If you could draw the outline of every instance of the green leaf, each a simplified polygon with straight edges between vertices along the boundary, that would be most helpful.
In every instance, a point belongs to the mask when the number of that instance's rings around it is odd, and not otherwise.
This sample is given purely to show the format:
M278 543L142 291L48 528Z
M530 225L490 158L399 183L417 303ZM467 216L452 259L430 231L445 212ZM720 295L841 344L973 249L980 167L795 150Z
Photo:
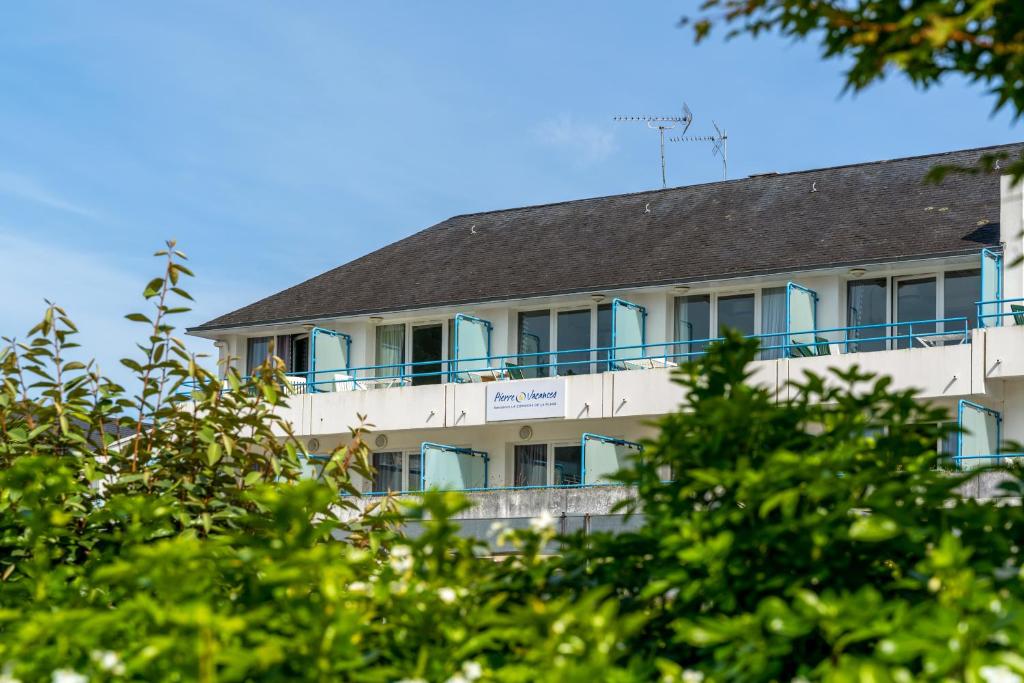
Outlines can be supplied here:
M147 284L143 294L146 299L152 298L158 295L161 291L164 285L164 278L155 278Z
M867 542L878 542L888 540L900 534L901 530L898 524L890 518L876 514L870 514L854 521L849 530L850 539Z

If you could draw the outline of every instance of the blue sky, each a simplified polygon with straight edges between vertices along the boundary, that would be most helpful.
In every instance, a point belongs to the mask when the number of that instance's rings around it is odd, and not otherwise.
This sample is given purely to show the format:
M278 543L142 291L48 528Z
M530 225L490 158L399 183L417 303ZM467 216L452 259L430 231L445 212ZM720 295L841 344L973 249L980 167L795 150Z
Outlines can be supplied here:
M956 80L922 93L897 76L857 96L842 95L841 63L820 61L816 47L770 38L693 45L690 32L676 26L694 2L485 3L475 2L263 2L35 2L0 4L0 283L0 335L24 334L49 297L64 305L81 326L86 351L117 377L116 359L131 351L135 327L121 316L140 307L138 292L159 267L149 254L172 237L192 258L196 310L181 321L192 325L266 296L455 214L654 188L660 185L656 132L611 121L617 113L676 113L685 99L696 115L690 134L707 134L716 119L730 134L730 178L1009 142L1022 137L1007 113L991 117L992 100L979 88ZM673 145L667 150L670 186L718 180L721 166L703 145Z

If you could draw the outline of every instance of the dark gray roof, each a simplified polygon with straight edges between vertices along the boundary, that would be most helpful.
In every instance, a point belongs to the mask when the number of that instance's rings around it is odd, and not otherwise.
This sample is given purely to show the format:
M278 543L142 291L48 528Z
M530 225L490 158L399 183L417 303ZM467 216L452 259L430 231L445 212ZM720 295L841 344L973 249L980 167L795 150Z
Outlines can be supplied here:
M939 185L923 183L923 176L935 164L972 165L981 154L999 151L1020 152L1024 145L1004 146L750 178L699 185L457 216L283 291L191 329L197 331L276 322L297 321L565 293L692 281L973 252L999 241L1000 186L996 175L950 175Z

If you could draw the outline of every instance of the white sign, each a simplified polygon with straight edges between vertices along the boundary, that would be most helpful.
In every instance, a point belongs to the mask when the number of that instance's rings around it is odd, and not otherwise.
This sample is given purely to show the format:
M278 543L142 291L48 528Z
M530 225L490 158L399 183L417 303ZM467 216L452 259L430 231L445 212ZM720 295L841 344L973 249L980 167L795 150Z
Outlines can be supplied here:
M566 407L565 394L566 390L564 378L543 378L539 379L490 383L486 385L486 409L485 416L487 422L560 417L564 419Z

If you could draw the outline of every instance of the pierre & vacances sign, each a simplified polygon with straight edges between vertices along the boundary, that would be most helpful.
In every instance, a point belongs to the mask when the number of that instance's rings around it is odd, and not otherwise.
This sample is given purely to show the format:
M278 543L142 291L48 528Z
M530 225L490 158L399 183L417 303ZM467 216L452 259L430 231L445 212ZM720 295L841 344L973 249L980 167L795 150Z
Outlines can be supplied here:
M486 421L491 422L497 421L565 417L565 378L549 378L505 383L490 383L486 385Z

